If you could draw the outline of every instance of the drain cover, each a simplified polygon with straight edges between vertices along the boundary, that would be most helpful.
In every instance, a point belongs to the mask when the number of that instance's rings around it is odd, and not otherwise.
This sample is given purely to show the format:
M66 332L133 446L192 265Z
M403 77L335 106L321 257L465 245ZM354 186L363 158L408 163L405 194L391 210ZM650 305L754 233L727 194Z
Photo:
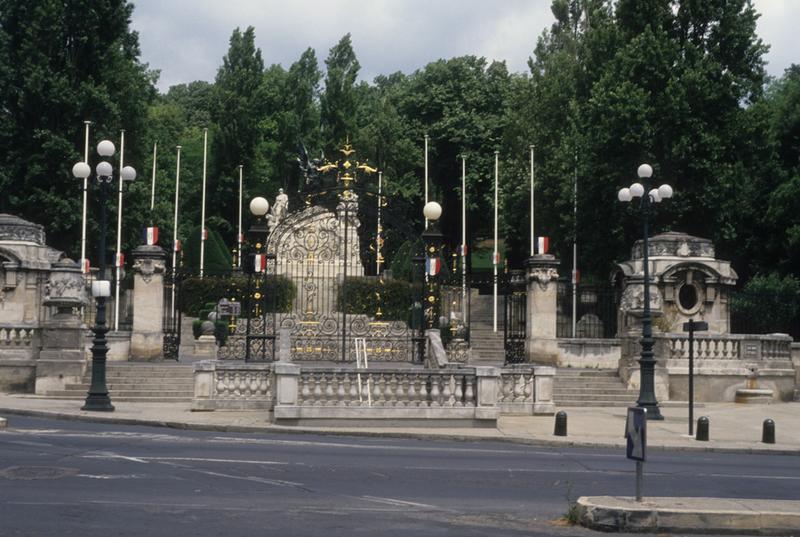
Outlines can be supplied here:
M13 466L0 470L0 478L16 480L29 480L52 479L57 479L72 476L78 474L79 470L76 468L36 466Z

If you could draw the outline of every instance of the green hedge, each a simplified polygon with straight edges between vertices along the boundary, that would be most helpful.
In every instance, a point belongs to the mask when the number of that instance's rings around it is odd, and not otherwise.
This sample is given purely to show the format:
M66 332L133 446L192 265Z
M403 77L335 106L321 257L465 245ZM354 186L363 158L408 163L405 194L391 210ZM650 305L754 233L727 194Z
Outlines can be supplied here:
M245 305L248 286L248 277L244 275L225 277L208 276L202 279L198 277L191 277L182 281L180 289L180 307L183 314L194 317L199 317L203 311L207 309L206 304L210 303L217 304L221 298L233 299ZM288 277L281 275L269 275L261 280L261 294L266 297L265 306L268 312L286 313L291 311L293 302L297 292L295 285ZM256 291L256 283L259 278L253 277L251 284L251 292Z
M340 286L337 301L338 310L342 311L343 305L348 313L363 314L374 317L379 304L383 315L383 320L398 320L409 321L414 288L411 284L405 281L394 279L385 279L382 284L379 279L372 277L348 277L344 286ZM346 304L343 299L346 290ZM380 302L377 297L380 292Z

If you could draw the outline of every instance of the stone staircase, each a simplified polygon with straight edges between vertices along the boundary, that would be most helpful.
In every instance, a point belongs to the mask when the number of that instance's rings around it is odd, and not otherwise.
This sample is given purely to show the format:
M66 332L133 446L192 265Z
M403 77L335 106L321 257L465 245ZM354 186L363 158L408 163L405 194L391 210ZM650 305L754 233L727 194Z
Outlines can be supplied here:
M493 295L480 295L476 290L472 290L470 307L471 323L470 327L471 365L483 365L502 366L505 360L503 325L504 310L502 297L498 297L498 332L493 332Z
M634 405L639 392L628 390L619 377L617 370L558 368L554 380L554 403L560 407L589 406L593 407L606 406L617 406L624 407Z
M191 365L183 365L172 362L162 363L152 363L108 362L106 376L108 389L112 402L156 402L160 403L175 402L187 402L192 400L194 391L193 369ZM52 391L45 395L56 398L82 399L86 397L91 378L91 370L89 366L81 384L67 384L64 391Z

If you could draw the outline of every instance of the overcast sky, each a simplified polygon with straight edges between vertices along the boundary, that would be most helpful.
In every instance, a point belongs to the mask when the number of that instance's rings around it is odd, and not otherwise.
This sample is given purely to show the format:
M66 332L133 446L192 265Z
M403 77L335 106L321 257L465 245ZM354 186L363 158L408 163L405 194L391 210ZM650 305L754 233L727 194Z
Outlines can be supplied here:
M161 71L159 90L166 91L171 85L199 80L213 80L227 50L233 28L255 26L257 46L261 49L265 64L279 63L288 68L308 46L315 48L321 67L331 47L347 32L351 32L356 55L362 67L361 79L371 80L378 74L388 74L398 71L409 73L437 59L470 54L505 61L511 71L524 71L538 36L553 23L549 0L505 0L494 2L482 0L134 0L133 28L139 32L143 61ZM755 0L756 9L762 14L758 26L758 35L772 47L767 57L769 74L779 77L792 62L797 63L795 26L800 20L800 0Z

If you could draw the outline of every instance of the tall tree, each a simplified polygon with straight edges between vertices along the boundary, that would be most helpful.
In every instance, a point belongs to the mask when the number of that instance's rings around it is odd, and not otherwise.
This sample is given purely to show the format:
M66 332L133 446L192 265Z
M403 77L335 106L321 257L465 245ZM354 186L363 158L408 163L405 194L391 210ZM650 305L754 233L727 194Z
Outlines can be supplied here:
M326 151L330 153L339 148L347 136L353 137L357 128L356 121L357 102L355 86L360 66L352 46L351 37L348 32L330 51L326 63L325 89L321 99L321 119L323 143Z
M0 187L3 209L41 223L43 207L46 211L49 242L77 258L81 215L80 187L71 175L71 165L83 157L83 120L94 122L92 142L106 136L117 141L120 129L126 129L126 164L140 161L147 104L155 96L154 81L156 77L139 59L138 34L129 28L133 5L124 0L111 0L100 3L87 0L31 2L0 0L0 170ZM90 163L98 161L90 155Z

